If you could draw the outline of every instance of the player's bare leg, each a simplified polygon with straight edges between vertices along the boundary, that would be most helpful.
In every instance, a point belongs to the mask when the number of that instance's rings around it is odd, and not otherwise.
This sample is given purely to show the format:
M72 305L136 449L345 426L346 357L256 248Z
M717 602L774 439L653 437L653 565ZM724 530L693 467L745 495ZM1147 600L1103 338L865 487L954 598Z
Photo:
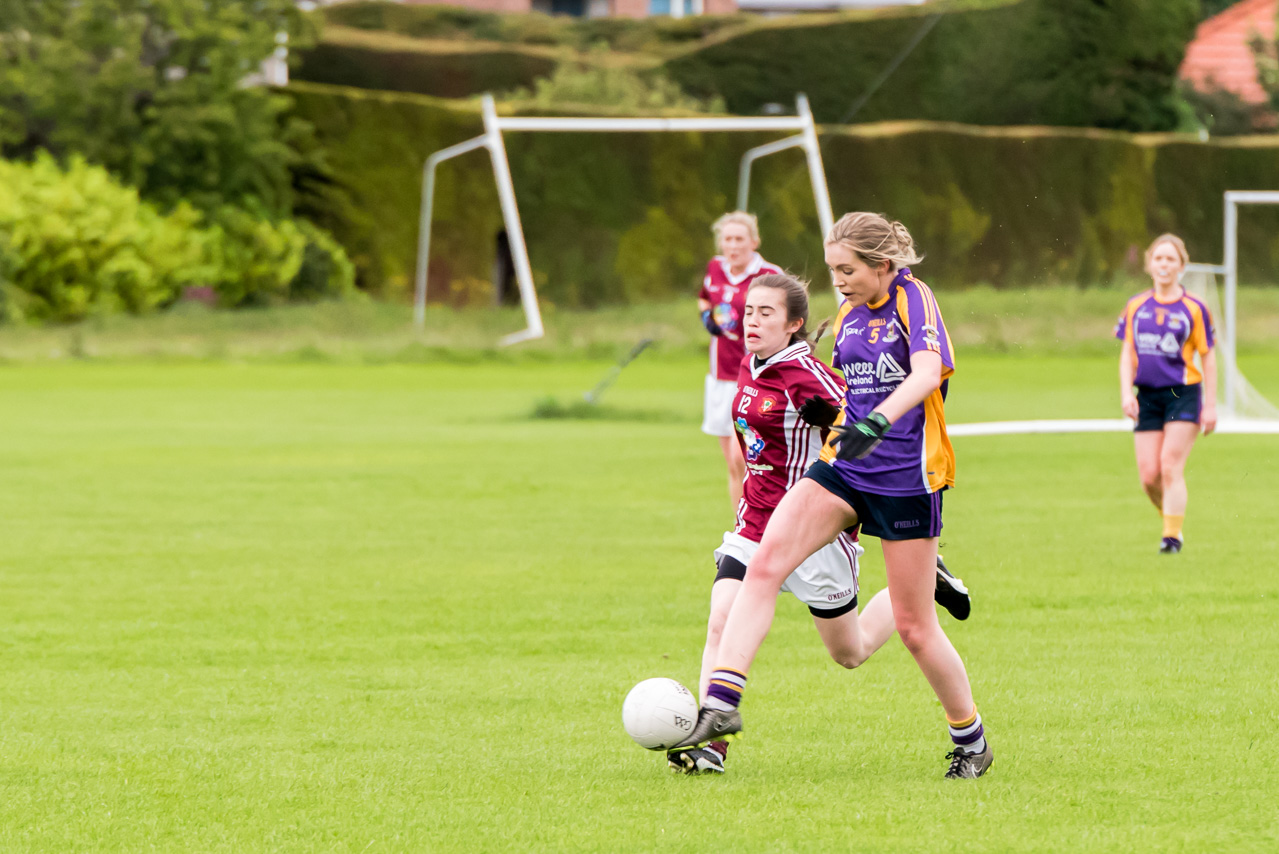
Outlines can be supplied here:
M732 578L721 578L712 586L710 613L708 620L706 641L703 653L698 693L699 701L705 702L710 676L715 667L724 625L742 582Z
M730 738L741 730L741 719L737 709L748 669L771 626L775 613L777 595L786 578L808 557L833 540L843 529L857 523L856 515L848 504L809 479L801 479L780 501L766 529L759 549L750 560L745 579L731 609L720 642L720 653L697 724L681 746L696 745L722 738Z
M1161 553L1175 553L1181 550L1182 542L1182 528L1188 501L1188 492L1185 480L1185 467L1188 456L1198 435L1199 427L1197 423L1173 422L1165 425L1162 435L1163 441L1159 460L1164 526Z
M1163 442L1159 459L1159 471L1162 490L1162 511L1166 514L1172 513L1184 514L1187 506L1187 490L1184 473L1187 459L1199 432L1199 424L1187 422L1174 422L1166 424L1162 435Z
M969 680L962 660L940 626L934 605L937 538L882 542L888 583L897 630L944 708L955 749L946 757L952 760L947 778L974 778L984 774L993 760L993 753L984 736L984 729L973 700Z
M806 478L800 480L780 501L765 531L759 548L750 561L744 581L728 617L721 640L721 654L716 665L746 673L770 629L774 616L778 592L788 576L811 555L832 541L844 529L856 523L856 515L848 504L814 481Z
M897 630L903 642L924 673L950 719L960 721L972 711L973 701L967 675L962 661L940 626L934 604L937 538L882 542L889 590Z
M1143 490L1158 511L1163 512L1163 491L1161 469L1161 461L1162 447L1165 440L1164 433L1160 431L1139 431L1134 433L1134 444L1139 475Z
M864 607L860 615L854 610L835 618L814 617L815 626L833 660L842 666L850 669L858 667L887 642L895 630L891 601L888 590L884 589L878 592Z
M724 624L742 582L733 578L721 578L712 585L710 613L708 618L707 633L703 654L698 696L700 705L705 703L710 676L713 671ZM705 747L667 751L667 764L672 770L686 774L711 773L724 773L727 750L727 743L709 745Z
M726 437L718 437L727 468L728 486L732 509L736 511L743 494L743 482L746 474L745 463L740 447L735 437L730 435Z

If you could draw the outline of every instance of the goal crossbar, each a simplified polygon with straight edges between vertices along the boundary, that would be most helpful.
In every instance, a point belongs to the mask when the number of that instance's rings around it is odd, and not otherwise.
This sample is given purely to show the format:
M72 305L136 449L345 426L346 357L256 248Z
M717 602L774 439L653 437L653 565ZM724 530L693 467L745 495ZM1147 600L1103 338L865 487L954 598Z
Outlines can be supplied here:
M540 117L499 117L492 95L483 96L481 108L484 134L433 153L424 163L413 320L418 329L424 328L436 169L442 162L482 148L489 152L527 327L504 337L498 343L504 346L542 337L544 330L502 134L506 132L719 132L799 131L799 135L750 149L742 158L739 179L739 208L747 210L751 164L760 157L795 147L803 147L823 235L833 226L833 216L814 119L806 95L796 95L796 116L771 117L633 118Z

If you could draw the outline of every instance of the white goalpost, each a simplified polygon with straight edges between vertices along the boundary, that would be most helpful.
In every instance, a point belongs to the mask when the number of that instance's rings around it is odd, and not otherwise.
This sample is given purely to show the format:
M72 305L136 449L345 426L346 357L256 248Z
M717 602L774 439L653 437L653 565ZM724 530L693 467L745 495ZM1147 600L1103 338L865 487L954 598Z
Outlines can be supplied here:
M1237 365L1238 329L1238 208L1243 205L1279 205L1279 191L1229 191L1224 194L1224 260L1222 264L1190 263L1183 274L1182 283L1186 290L1204 301L1215 321L1218 359L1218 433L1279 434L1279 410L1247 381ZM952 435L995 435L1019 433L1054 433L1130 431L1133 423L1125 418L993 422L950 425L947 431ZM1224 284L1218 286L1218 276Z
M799 131L797 135L747 150L740 164L738 209L747 210L751 165L759 158L795 147L803 148L823 235L834 223L815 125L806 95L796 96L796 115L774 117L624 118L500 117L491 94L482 98L483 135L433 153L424 164L415 289L414 323L418 329L424 328L435 178L436 169L442 162L484 147L489 152L527 327L500 339L501 347L544 336L544 330L504 144L502 132L681 132Z

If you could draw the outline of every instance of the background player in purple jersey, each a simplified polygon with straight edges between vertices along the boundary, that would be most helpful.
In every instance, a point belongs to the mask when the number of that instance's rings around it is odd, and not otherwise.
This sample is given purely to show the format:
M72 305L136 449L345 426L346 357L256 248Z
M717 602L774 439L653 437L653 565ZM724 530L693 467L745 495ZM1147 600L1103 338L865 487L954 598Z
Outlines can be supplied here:
M875 213L850 213L841 218L826 237L826 262L845 301L836 322L835 366L843 372L848 386L837 432L820 459L778 504L726 622L708 695L686 745L697 745L742 730L738 708L749 668L773 621L776 595L784 579L812 553L852 524L881 539L896 629L944 707L953 744L947 778L978 778L994 761L963 662L941 628L933 605L942 490L953 485L954 460L944 423L942 385L954 369L950 341L931 290L912 275L907 265L919 260L906 227Z
M1183 241L1173 234L1159 236L1145 252L1145 266L1152 279L1152 287L1131 298L1119 318L1114 334L1123 341L1119 369L1123 413L1135 421L1134 441L1139 474L1145 492L1162 516L1164 529L1159 553L1174 554L1181 550L1188 493L1185 481L1185 466L1192 447L1201 429L1205 435L1216 429L1216 367L1213 322L1206 304L1186 293L1179 281L1189 257ZM1194 353L1199 353L1203 368L1202 375L1194 362Z
M734 509L740 501L745 470L742 453L735 438L731 410L738 370L745 353L742 328L746 292L755 276L781 273L780 269L764 261L757 251L760 241L757 218L749 213L735 211L722 215L712 226L719 254L709 261L698 297L698 306L703 324L711 336L709 370L705 382L703 432L717 437L727 466L729 492Z
M805 284L787 274L768 274L754 278L746 298L744 316L745 357L740 364L732 410L738 439L745 456L747 473L734 529L726 533L715 555L717 565L701 671L699 696L705 701L724 623L769 520L779 500L817 458L829 429L807 424L798 412L804 401L816 397L833 405L842 399L844 386L832 370L812 357L807 341L808 293ZM818 632L834 661L849 669L857 667L886 642L895 630L888 590L880 590L858 615L858 558L862 552L854 532L842 531L798 566L781 585L808 606ZM667 759L672 768L688 773L723 772L728 744L719 740L705 747L670 752Z

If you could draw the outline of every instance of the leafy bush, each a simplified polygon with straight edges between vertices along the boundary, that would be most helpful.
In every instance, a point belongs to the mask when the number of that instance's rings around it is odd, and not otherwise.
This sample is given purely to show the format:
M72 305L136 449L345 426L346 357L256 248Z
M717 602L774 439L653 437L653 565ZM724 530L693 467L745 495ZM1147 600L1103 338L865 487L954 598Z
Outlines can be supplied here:
M0 156L25 160L44 149L63 159L75 153L104 166L147 198L168 207L186 201L205 211L223 204L254 204L278 216L287 215L292 203L291 168L301 156L307 129L287 117L288 97L262 87L242 84L276 48L277 33L288 30L293 45L306 44L308 27L291 0L210 3L193 0L43 0L0 4Z
M273 222L262 214L225 206L206 216L183 204L165 215L140 198L136 189L123 186L104 169L76 157L64 171L45 153L28 165L0 160L0 320L68 321L120 311L141 314L173 303L188 286L213 286L223 305L238 306L343 296L353 290L353 267L343 251L329 235L307 223Z
M238 208L225 207L213 212L210 248L217 276L211 283L218 295L220 303L229 307L242 307L280 303L287 300L290 283L300 270L306 241L300 230L292 222L275 223Z
M325 299L340 299L351 295L355 290L355 269L346 252L329 233L304 220L298 220L297 224L306 241L298 270L289 284L288 297L291 302L310 302Z
M175 300L184 285L194 283L202 270L203 244L197 229L198 215L185 206L164 217L138 198L138 193L115 182L106 171L75 158L65 174L47 154L30 166L0 161L0 225L5 319L74 320L95 312L109 313L121 309L139 314Z
M608 49L600 47L592 51L591 62L566 62L559 65L551 76L537 80L531 89L519 89L505 96L509 100L547 110L573 105L605 107L617 112L656 111L669 109L688 111L725 112L722 98L698 99L689 96L660 70L641 74L628 67L603 64Z
M1246 103L1232 92L1219 88L1201 91L1189 85L1183 85L1181 89L1182 97L1200 125L1214 135L1231 136L1255 133L1263 129L1273 130L1273 119L1270 128L1265 128L1265 121L1268 111L1254 104Z

